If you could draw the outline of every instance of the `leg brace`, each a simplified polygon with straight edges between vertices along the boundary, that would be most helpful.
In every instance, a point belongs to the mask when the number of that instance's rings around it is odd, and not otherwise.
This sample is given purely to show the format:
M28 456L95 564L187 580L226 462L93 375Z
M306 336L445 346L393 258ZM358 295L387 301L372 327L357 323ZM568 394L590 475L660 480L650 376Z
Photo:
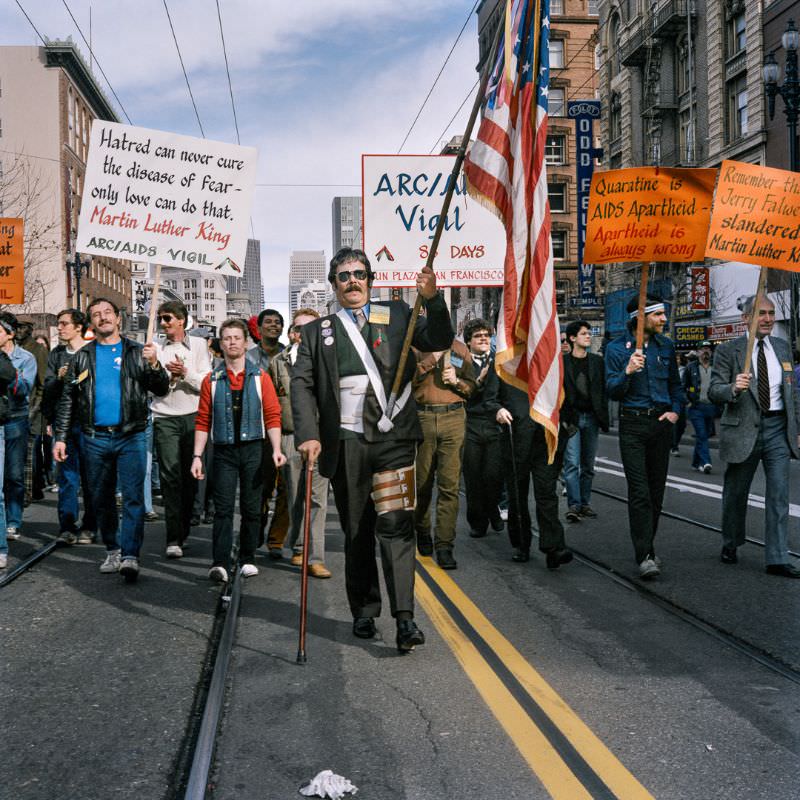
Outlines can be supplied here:
M374 503L378 515L400 510L414 511L415 505L415 467L411 466L381 472L373 475L371 497Z

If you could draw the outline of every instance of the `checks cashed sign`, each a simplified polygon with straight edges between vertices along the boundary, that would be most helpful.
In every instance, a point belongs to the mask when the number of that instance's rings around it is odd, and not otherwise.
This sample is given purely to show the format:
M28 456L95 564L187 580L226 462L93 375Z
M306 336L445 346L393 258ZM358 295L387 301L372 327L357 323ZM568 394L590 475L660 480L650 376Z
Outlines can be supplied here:
M456 156L417 156L363 155L362 160L362 196L364 249L371 262L375 276L374 287L413 287L419 270L425 265ZM467 195L463 174L457 182L434 264L438 286L501 286L503 282L503 265L506 247L504 226L496 217Z
M93 124L78 229L77 250L82 253L141 261L237 276L243 272L256 171L257 149L96 120Z

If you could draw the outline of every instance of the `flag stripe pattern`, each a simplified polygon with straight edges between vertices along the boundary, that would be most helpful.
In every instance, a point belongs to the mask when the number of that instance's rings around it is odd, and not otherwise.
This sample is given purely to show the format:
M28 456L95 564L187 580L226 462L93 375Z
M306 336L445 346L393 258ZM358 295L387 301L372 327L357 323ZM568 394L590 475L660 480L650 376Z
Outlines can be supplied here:
M551 461L557 447L563 371L556 301L545 156L549 84L549 0L506 0L504 29L487 86L483 119L465 166L469 194L496 214L505 226L507 243L504 267L504 284L497 330L496 367L500 378L529 393L531 417L545 427Z

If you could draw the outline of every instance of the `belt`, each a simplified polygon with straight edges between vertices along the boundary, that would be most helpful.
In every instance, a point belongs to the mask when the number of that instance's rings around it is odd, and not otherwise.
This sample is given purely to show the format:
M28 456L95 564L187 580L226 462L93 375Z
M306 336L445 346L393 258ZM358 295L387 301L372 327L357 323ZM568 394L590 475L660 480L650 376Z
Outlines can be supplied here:
M114 426L94 426L94 430L95 434L101 434L108 435L119 432L121 429L121 425L116 425Z
M421 404L420 406L421 410L437 413L441 413L463 408L465 404L462 402L455 402L448 404Z
M645 417L653 417L661 415L672 410L669 406L662 406L646 408L626 407L623 406L620 411L620 416Z
M785 413L785 409L779 410L761 411L762 418L767 418L772 417L783 416Z

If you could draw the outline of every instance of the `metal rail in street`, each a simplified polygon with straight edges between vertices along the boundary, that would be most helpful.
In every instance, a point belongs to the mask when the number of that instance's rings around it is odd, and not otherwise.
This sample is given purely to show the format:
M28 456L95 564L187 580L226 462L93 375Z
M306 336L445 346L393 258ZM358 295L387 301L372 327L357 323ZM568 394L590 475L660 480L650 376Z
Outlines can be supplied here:
M36 549L25 559L0 579L0 588L5 587L55 550L59 546L59 542L55 538L52 541Z

